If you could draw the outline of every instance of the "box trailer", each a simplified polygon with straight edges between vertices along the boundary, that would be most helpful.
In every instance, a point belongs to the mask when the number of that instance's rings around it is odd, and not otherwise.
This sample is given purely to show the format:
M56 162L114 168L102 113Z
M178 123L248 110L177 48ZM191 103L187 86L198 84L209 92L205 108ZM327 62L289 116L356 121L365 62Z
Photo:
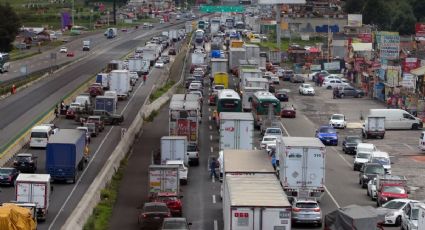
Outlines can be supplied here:
M128 70L115 70L110 72L110 90L116 91L119 99L127 99L129 95L131 90L130 79L130 75Z
M252 44L243 44L243 46L241 47L245 48L246 52L245 53L245 59L254 59L259 65L260 63L260 47L258 45Z
M229 50L229 69L233 69L239 67L239 60L243 60L246 58L245 55L246 51L245 48L234 48L230 47Z
M220 150L229 149L238 149L253 150L254 121L252 113L234 112L221 112L219 116L220 116Z
M228 59L220 58L211 58L211 76L215 76L213 75L217 72L223 72L227 73L228 71Z
M97 83L101 84L103 89L109 89L109 77L108 73L98 73L96 76L96 83Z
M227 175L224 181L225 191L223 198L223 218L225 230L242 230L246 229L259 230L284 229L291 229L291 205L282 189L278 180L275 175L269 174L256 174L254 175Z
M166 193L176 195L178 196L180 191L179 184L179 167L176 165L149 165L149 197L154 198L160 193Z
M198 143L199 129L199 125L201 118L200 116L201 112L201 106L199 102L199 98L195 97L198 95L186 94L174 94L170 102L169 109L169 136L183 136L187 137L188 142L193 143Z
M115 97L111 96L96 96L95 101L95 110L104 110L111 113L116 113L116 108L117 102Z
M282 60L281 55L281 54L280 50L276 49L277 50L269 50L268 56L269 60L270 63L278 65L280 64Z
M139 58L130 58L128 61L128 70L131 72L136 72L140 75L142 71L143 65L143 59Z
M169 160L183 160L187 166L188 160L186 156L187 152L187 137L185 136L165 136L161 137L161 164L163 165Z

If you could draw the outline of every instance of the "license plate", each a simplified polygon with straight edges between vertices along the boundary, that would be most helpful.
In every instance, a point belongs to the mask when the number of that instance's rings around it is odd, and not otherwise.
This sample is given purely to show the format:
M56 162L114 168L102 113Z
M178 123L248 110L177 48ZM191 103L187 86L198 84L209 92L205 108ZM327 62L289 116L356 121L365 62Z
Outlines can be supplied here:
M154 217L154 219L160 219L160 217Z

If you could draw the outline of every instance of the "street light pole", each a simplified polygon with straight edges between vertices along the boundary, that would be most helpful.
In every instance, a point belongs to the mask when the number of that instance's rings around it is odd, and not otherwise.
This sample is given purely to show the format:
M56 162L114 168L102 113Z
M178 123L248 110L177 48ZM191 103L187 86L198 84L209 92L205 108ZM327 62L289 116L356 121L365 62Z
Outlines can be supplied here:
M75 0L72 0L72 26L76 25L74 23L74 12L75 8L74 10Z

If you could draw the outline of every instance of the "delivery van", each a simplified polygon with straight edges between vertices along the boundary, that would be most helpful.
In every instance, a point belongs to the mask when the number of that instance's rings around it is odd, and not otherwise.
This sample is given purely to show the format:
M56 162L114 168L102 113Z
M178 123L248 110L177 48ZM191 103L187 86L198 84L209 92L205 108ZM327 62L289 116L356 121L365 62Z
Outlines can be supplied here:
M380 117L385 117L385 129L418 129L423 127L423 123L422 122L419 118L415 117L406 111L401 109L370 109L369 116Z
M354 171L360 170L363 164L369 162L372 154L372 152L377 151L376 147L374 144L370 143L359 143L356 148L356 154L354 157L354 162L353 167Z
M30 136L30 147L33 148L45 148L47 145L49 138L53 133L53 131L50 126L36 126L32 128Z

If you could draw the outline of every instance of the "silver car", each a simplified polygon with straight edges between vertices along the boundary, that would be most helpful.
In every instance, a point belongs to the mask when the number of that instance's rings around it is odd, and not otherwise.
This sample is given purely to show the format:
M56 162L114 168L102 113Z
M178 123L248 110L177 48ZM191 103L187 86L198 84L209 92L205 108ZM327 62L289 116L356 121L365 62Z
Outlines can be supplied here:
M292 205L292 222L293 224L302 223L315 224L319 226L320 228L322 225L322 213L320 208L318 202L314 200L300 199L298 200L294 200L293 204Z

